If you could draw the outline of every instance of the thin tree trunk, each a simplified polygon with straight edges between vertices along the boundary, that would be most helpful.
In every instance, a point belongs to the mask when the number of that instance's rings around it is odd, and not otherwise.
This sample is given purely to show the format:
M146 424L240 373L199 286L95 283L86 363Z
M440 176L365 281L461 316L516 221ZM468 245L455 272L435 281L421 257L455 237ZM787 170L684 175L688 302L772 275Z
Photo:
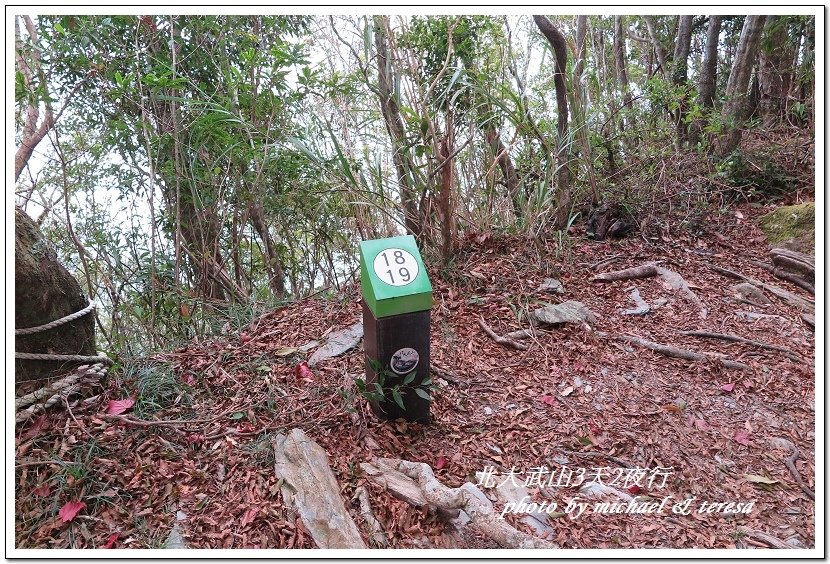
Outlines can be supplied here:
M381 109L390 138L393 152L393 160L397 173L402 207L404 212L405 226L408 232L420 238L421 229L414 188L412 183L410 171L412 167L404 145L405 129L399 106L393 86L395 81L394 70L389 56L388 41L389 26L387 16L374 16L375 45L377 52L378 76L378 86Z
M710 15L704 52L698 83L698 103L704 111L714 108L719 37L721 29L722 16L716 15ZM690 142L695 145L699 140L704 123L703 118L694 121L690 129Z
M673 60L672 82L680 93L679 105L675 115L678 148L683 146L687 141L688 134L685 119L688 104L683 88L687 82L688 72L688 59L691 41L693 16L680 16Z
M574 67L574 75L572 81L572 86L574 90L574 98L579 105L578 112L580 118L577 123L577 130L576 135L580 145L587 172L592 199L592 205L596 206L600 202L597 189L596 178L590 144L588 136L586 114L587 116L587 101L586 93L582 87L582 74L584 70L586 55L587 16L582 15L577 17L576 46L577 57Z
M625 44L626 36L623 30L624 29L623 16L619 15L614 16L614 27L613 48L618 85L622 91L623 97L623 107L629 107L631 102L632 96L629 87L626 60L626 51Z
M667 55L666 51L657 34L653 16L644 16L643 18L646 24L647 29L655 51L662 74L667 75L668 71L666 59Z
M496 160L502 172L507 187L507 191L512 203L514 211L517 217L521 214L521 210L518 199L519 198L520 180L507 148L501 139L497 130L492 127L488 127L485 132L485 138L488 145L492 150Z
M452 204L452 189L454 182L454 156L455 146L454 119L451 111L446 113L446 133L440 144L439 151L439 156L442 163L440 175L439 202L439 209L441 220L441 234L442 238L441 253L444 264L448 264L452 256L452 244L454 232L454 212Z
M786 21L782 21L782 16L773 15L768 17L765 27L765 37L764 44L760 50L760 57L758 73L759 89L759 105L763 127L769 128L780 122L783 103L787 90L784 86L785 62L789 58L786 47L787 37Z
M558 147L555 161L557 169L556 180L557 207L555 212L553 225L554 229L563 229L567 227L570 213L571 201L570 196L568 162L570 143L568 137L568 108L566 86L566 74L567 50L565 38L546 16L534 15L534 20L537 26L549 42L555 55L555 66L554 83L556 92L558 117L557 121Z
M758 53L758 48L766 17L762 15L750 15L745 19L726 89L726 100L722 113L735 124L729 126L723 135L718 150L718 156L724 157L736 149L740 143L742 122L745 116L748 89L754 63Z

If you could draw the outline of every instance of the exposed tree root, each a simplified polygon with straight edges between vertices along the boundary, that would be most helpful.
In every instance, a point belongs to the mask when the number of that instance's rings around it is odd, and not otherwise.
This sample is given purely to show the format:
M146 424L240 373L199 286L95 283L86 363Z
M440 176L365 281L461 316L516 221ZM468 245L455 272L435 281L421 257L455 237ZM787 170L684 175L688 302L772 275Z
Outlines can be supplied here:
M750 263L756 266L764 269L770 272L775 276L783 280L790 282L815 295L815 289L813 284L797 274L783 270L779 268L760 261L751 260Z
M673 347L645 340L638 337L626 335L620 335L612 336L606 333L601 332L597 332L597 335L620 341L632 343L670 357L699 362L717 362L728 368L734 369L751 370L749 365L718 356L711 353L701 353Z
M705 338L710 338L723 340L742 343L769 350L778 351L783 353L789 358L795 361L799 362L804 359L795 352L785 347L748 339L735 335L718 333L714 333L703 331L681 331L680 334L687 336L691 336Z
M430 505L446 512L463 510L470 518L470 526L505 548L558 548L553 543L533 537L512 527L494 511L493 505L476 486L468 482L457 488L450 488L440 483L435 477L431 468L426 464L388 458L380 458L372 463L361 463L361 467L368 475L371 480L387 488L392 494L416 506Z
M707 311L700 299L689 287L685 280L680 275L673 271L659 266L655 263L647 263L640 266L622 270L609 272L600 274L592 278L592 281L599 281L606 282L659 276L675 290L679 290L687 300L693 303L699 308L702 318L707 317Z
M479 324L486 334L497 343L501 345L524 351L528 349L528 345L517 341L511 338L504 336L499 336L485 323L483 319L479 319Z
M723 275L731 278L745 281L757 287L768 291L774 295L782 301L807 313L813 314L815 310L815 304L813 300L802 298L788 291L774 285L761 282L753 278L718 266L710 265L709 268Z

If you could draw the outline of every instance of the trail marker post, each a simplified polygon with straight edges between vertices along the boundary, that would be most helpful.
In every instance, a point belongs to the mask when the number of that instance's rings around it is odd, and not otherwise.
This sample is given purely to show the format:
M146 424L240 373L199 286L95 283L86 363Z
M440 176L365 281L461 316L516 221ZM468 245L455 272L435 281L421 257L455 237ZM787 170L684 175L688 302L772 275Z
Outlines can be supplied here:
M427 397L430 380L430 311L433 301L431 284L413 236L405 236L360 242L361 286L363 303L364 350L365 354L367 386L373 389L376 382L382 382L383 398L371 403L375 413L385 419L403 418L409 421L430 423L430 401ZM403 404L403 410L393 396L396 391Z

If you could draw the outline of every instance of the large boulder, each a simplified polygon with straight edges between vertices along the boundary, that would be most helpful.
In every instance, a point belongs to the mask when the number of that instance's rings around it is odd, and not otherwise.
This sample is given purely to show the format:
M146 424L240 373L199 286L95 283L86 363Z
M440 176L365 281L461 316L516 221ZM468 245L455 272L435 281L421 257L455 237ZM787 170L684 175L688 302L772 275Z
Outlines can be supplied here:
M58 261L56 252L42 237L38 228L30 217L19 206L15 211L15 328L27 328L43 325L84 309L89 303L76 280ZM92 356L96 354L93 312L80 318L48 330L28 335L16 335L15 340L15 352L59 354ZM15 360L15 382L19 388L23 382L31 383L48 379L70 370L84 362L29 360Z
M771 247L782 247L815 256L815 202L807 202L796 205L779 207L770 213L761 217L759 221L761 229L766 235Z

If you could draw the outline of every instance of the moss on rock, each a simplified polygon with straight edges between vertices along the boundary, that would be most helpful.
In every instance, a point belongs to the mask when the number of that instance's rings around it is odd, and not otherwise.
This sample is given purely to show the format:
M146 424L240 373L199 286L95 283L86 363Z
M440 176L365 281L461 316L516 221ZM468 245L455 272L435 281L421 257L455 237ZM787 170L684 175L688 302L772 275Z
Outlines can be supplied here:
M769 242L772 246L784 246L795 250L813 255L815 254L815 202L807 202L802 204L789 206L783 206L760 218L760 227L767 237Z

